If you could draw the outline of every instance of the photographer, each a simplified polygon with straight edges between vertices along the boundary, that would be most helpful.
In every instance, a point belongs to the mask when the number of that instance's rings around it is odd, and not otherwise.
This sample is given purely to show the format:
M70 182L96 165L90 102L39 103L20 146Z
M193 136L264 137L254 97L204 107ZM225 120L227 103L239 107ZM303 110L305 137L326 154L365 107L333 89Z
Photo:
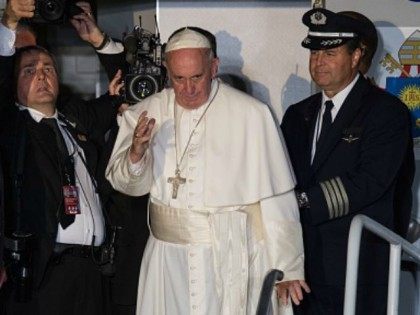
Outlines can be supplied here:
M118 246L115 261L115 275L110 280L112 314L134 314L136 306L138 279L141 259L148 236L148 230L146 220L147 196L139 197L131 197L115 191L105 179L104 173L114 142L118 127L115 120L105 147L101 149L101 153L97 169L98 188L103 202L104 208L109 214L111 223L121 227L120 234L116 241ZM78 2L77 4L84 12L74 16L69 20L81 38L95 48L99 58L106 71L109 78L113 77L119 68L126 72L125 55L121 44L116 42L104 35L95 22L90 5L86 2ZM6 11L10 11L10 15L19 20L21 16L30 17L33 11L17 10L17 4L25 2L24 0L11 0L8 4ZM24 40L32 37L23 35L23 41L19 38L23 33L19 31L21 27L18 23L15 43L20 42L26 45ZM62 96L60 101L56 104L66 109L67 103L76 102L72 96L71 100ZM1 91L8 92L14 87L0 89L1 99L5 97ZM11 83L10 75L0 75L6 79L4 83ZM7 67L1 67L0 73L6 72ZM26 10L33 10L32 6L24 6ZM0 24L0 37L5 38L2 32ZM13 47L13 37L10 41L9 46ZM126 105L119 106L119 110L123 110ZM9 47L10 55L14 50ZM12 37L14 32L8 31L6 35L12 33ZM96 140L102 143L103 138Z
M13 131L11 124L15 123L14 119L16 108L13 104L15 99L14 93L15 87L12 83L12 75L15 56L14 43L20 43L24 46L31 43L25 41L29 36L20 37L23 33L18 21L23 17L32 17L34 7L29 3L23 4L27 1L17 0L10 0L7 5L0 27L2 41L1 62L1 106L7 110L2 112L1 117L7 124L2 125L3 130L1 143L3 149L11 154L6 148L17 139L7 136L8 131ZM33 278L33 299L26 303L17 303L13 301L12 292L12 281L8 281L6 288L2 293L8 299L8 311L12 314L19 312L25 314L37 314L38 310L34 305L44 298L54 300L57 305L64 307L72 304L74 292L64 287L58 289L64 290L60 294L70 295L69 302L63 303L55 299L57 294L54 289L51 294L40 298L39 293L49 283L53 283L59 280L60 274L58 277L50 275L51 261L55 254L51 256L51 240L33 233L36 237L31 267ZM53 106L60 106L69 117L82 120L78 126L84 125L84 132L88 132L89 139L82 133L75 136L86 145L85 141L99 143L103 143L104 130L109 129L116 114L113 98L104 96L99 99L86 102L74 98L57 100ZM105 43L99 53L109 52L109 48L117 48L107 56L109 60L118 56L118 49L122 54L122 45L114 43L108 38L105 42L105 37L96 25L91 14L87 11L81 17L80 13L72 18L79 24L74 25L80 36L85 35L85 40L95 47L95 30L97 40ZM104 304L108 299L105 292L106 287L101 276L101 286L90 304L95 303L96 312L88 306L85 314L103 314L105 309ZM88 145L89 150L87 157L91 156L91 160L86 161L91 172L94 168L96 153ZM40 216L39 220L43 221L42 214L49 205L40 203L33 203L35 209L39 209ZM120 72L111 85L114 94L122 86L117 83L121 76ZM31 198L24 194L21 199L26 206L31 205ZM45 182L45 195L50 192L51 188L55 191L56 187L51 187ZM7 155L5 163L9 167L14 158ZM8 208L8 219L14 216L13 208ZM8 189L11 190L10 179L10 168L8 168ZM8 231L13 233L13 225L9 219ZM52 313L67 314L63 311L58 312L53 309ZM33 224L40 228L43 224L37 224L35 219ZM0 306L5 307L4 296ZM74 254L72 248L70 253L66 251L65 255ZM84 6L83 10L89 10L90 7ZM1 268L1 276L6 275ZM51 238L55 234L54 229L50 236ZM94 274L100 268L96 266ZM43 314L49 314L42 311L38 311ZM84 312L75 312L82 315ZM40 231L41 236L45 231ZM83 19L86 15L89 19ZM38 174L42 177L46 174ZM83 6L82 2L77 4ZM51 199L44 202L49 203ZM25 213L25 206L22 213ZM52 228L49 226L44 229Z
M17 222L7 225L9 236L15 226L20 226L19 230L33 235L33 241L28 256L33 256L29 264L29 273L32 277L31 300L20 302L15 300L16 296L10 294L7 301L9 314L106 314L106 289L100 266L100 256L105 236L104 218L96 189L96 184L93 175L96 167L97 149L90 137L93 128L104 133L108 130L116 112L112 102L106 102L106 95L100 102L69 104L64 108L65 114L57 113L56 106L58 91L58 83L56 66L52 55L43 48L36 46L28 46L17 51L15 58L15 77L17 96L17 106L9 106L7 115L2 115L0 146L5 176L7 222ZM20 207L16 207L13 197L16 196L16 191L20 191L19 196ZM9 292L16 293L16 288Z

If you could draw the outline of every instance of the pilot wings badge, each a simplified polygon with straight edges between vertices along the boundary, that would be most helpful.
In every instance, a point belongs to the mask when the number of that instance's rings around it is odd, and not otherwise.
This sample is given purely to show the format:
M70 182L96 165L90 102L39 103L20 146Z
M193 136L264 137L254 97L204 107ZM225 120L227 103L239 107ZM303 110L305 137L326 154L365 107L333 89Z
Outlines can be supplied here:
M359 137L354 136L351 134L347 134L349 135L344 135L346 136L342 137L342 141L343 140L349 143L350 144L355 141L359 140Z

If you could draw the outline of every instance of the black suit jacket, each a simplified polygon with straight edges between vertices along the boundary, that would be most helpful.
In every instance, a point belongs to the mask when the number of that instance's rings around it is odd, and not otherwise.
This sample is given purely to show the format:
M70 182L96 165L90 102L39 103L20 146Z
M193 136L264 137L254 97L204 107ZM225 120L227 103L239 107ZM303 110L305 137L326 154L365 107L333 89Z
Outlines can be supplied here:
M16 164L18 152L23 152L24 156L21 201L21 230L32 233L35 237L33 261L34 281L35 285L40 285L46 266L51 255L57 232L58 224L58 214L63 206L62 188L63 180L59 162L58 150L53 133L47 126L34 121L27 110L21 111L15 105L11 105L1 114L0 131L0 149L3 159L3 168L5 177L6 205L6 227L9 234L16 228L15 214L13 196L13 182L16 171ZM111 98L106 95L101 98L87 103L74 104L76 103L67 104L65 111L68 122L66 128L85 153L86 161L90 174L94 177L98 158L97 146L94 144L95 140L90 138L90 134L99 130L105 133L109 128L115 116L115 109ZM24 150L19 150L23 133L25 135Z
M395 226L394 202L397 177L404 162L407 158L408 150L411 141L409 112L403 103L395 97L373 86L360 76L341 108L326 139L317 151L311 165L311 149L316 121L322 98L321 92L291 106L286 112L282 124L282 128L298 182L298 188L308 192L311 208L301 211L301 219L303 228L306 260L306 274L310 282L318 284L335 285L344 285L348 236L351 220L357 214L364 214L393 230ZM359 284L387 284L387 245L365 232L362 242L359 275Z

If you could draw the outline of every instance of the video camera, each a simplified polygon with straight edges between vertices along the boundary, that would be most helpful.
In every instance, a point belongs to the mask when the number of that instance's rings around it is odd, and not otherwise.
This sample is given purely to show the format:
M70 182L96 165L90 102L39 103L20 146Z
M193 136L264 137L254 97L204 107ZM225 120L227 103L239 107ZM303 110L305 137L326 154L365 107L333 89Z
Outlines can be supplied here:
M33 18L31 19L31 23L38 24L63 24L69 19L76 15L85 12L75 3L81 0L35 0L35 9ZM92 8L93 6L92 2L91 4Z
M133 31L125 36L123 40L127 52L126 60L129 64L129 71L125 78L125 101L132 104L138 102L151 95L160 91L164 88L166 76L166 70L162 63L162 45L160 41L160 36L156 20L155 21L155 34L142 28L141 23L141 17L139 17L139 25L135 26Z

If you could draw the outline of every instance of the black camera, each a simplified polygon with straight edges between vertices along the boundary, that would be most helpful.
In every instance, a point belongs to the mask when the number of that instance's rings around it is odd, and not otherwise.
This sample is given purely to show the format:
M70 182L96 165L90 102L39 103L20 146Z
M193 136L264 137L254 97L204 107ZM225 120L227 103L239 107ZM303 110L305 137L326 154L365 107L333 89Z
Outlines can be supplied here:
M31 282L32 276L31 272L32 246L33 237L31 233L20 232L18 231L13 233L10 238L5 238L5 246L6 260L10 269L11 280L13 281L15 296L15 300L19 302L26 302L30 300L31 296Z
M84 12L80 7L75 4L80 0L35 0L35 9L33 18L31 20L32 23L37 24L62 24L74 16L83 12Z
M115 245L119 235L120 226L110 226L110 230L107 234L107 239L105 243L101 248L99 260L97 264L101 266L101 271L103 275L111 277L115 275L116 270L114 262L116 253Z
M166 70L162 63L162 45L160 41L160 36L156 25L156 30L155 34L142 28L140 18L140 25L136 26L133 31L125 36L123 40L127 52L126 59L130 66L128 74L125 77L125 101L132 104L138 102L151 95L160 91L164 88L166 75Z

